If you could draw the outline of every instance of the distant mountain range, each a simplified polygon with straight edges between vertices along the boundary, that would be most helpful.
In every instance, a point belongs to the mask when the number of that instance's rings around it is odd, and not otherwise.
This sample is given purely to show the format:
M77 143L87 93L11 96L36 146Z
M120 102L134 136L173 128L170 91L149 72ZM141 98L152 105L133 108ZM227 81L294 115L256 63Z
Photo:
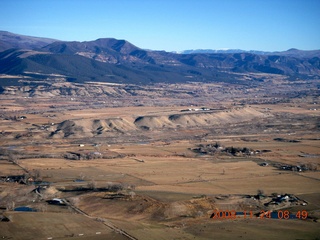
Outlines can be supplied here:
M45 46L51 43L58 41L58 40L48 38L36 37L21 35L12 33L5 31L0 31L0 51L3 51L12 48L33 49L40 49Z
M260 55L273 55L286 56L297 57L302 58L302 57L306 58L319 57L320 55L320 50L308 50L310 51L296 49L294 48L288 49L290 50L279 52L269 52L265 51L251 50L231 49L220 49L216 50L210 49L203 49L189 50L185 50L180 52L176 52L174 53L185 54L195 54L202 53L206 54L221 53L248 53Z
M174 53L185 54L195 54L202 53L206 54L221 53L248 53L264 55L268 53L269 52L259 51L252 50L248 51L239 49L216 49L218 50L210 49L189 49L191 50L186 50L178 52L174 52Z
M294 49L282 52L273 52L230 50L188 50L178 54L170 52L145 50L136 46L125 40L119 40L112 38L103 38L92 41L79 42L75 41L61 41L52 39L26 36L0 31L0 74L22 75L37 78L44 78L49 74L56 74L63 75L69 81L81 82L90 81L96 81L145 84L160 82L175 82L198 81L202 82L215 81L235 82L239 80L239 74L246 73L258 73L279 74L294 77L320 77L320 50L310 51L305 51Z

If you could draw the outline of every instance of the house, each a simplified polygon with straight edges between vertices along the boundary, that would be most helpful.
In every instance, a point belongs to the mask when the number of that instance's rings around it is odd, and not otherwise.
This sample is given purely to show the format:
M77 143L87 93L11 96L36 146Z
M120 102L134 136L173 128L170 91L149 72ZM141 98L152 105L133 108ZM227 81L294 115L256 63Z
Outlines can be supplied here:
M290 200L290 196L287 194L283 194L285 195L277 195L277 197L272 199L274 200L273 201L279 204L279 203L286 202Z
M92 152L93 155L97 156L101 156L103 155L99 152L95 151L96 152Z
M268 163L264 162L259 165L261 166L268 166Z
M62 199L58 198L54 198L50 200L47 200L47 202L48 204L57 205L65 206L66 205L64 201Z
M27 180L28 185L29 184L33 184L34 183L34 179L31 177L30 176Z

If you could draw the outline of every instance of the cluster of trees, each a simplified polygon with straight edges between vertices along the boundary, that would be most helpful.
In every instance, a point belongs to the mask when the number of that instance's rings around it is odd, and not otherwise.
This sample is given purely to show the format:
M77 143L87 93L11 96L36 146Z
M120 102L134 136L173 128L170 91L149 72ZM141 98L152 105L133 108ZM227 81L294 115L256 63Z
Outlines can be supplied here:
M117 192L123 190L134 190L136 186L123 183L115 183L109 182L105 184L99 183L99 184L93 179L89 181L84 185L80 186L69 186L66 188L62 188L58 190L66 192L79 191L100 191Z
M305 163L307 164L302 164L301 167L307 169L305 170L316 171L318 170L318 167L319 165L315 163Z
M30 153L23 151L25 152L10 149L0 148L0 159L8 160L9 161L15 163L18 159L37 158L60 158L61 156L60 154L42 153Z
M229 153L234 156L235 156L239 154L246 155L251 155L249 154L253 151L252 150L246 147L242 148L238 148L231 146L233 147L227 147L222 151L228 153Z
M214 155L217 152L224 152L230 154L234 156L239 155L250 155L253 150L249 148L245 147L242 148L238 147L232 147L234 146L228 147L224 147L218 143L217 142L214 144L205 144L207 145L202 144L198 145L198 148L194 148L193 151L198 153L210 155Z
M23 119L25 119L28 117L24 116L15 116L17 115L11 116L6 116L2 115L1 117L5 119L6 120L19 121Z
M80 153L74 152L67 152L64 156L64 158L71 160L89 160L94 159L103 158L103 154L102 154L99 152Z

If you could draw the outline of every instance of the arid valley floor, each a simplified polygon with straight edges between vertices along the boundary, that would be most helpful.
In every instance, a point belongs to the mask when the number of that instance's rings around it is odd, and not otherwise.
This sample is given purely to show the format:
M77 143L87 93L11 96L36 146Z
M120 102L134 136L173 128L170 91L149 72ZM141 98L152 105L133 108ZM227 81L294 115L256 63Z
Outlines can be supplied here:
M0 181L0 238L7 239L190 239L320 239L320 113L319 80L290 82L275 74L264 75L264 84L251 84L250 76L242 76L249 83L241 86L223 83L210 83L160 84L151 86L119 85L100 83L81 84L56 82L50 88L39 85L27 89L15 86L5 88L0 96ZM29 211L17 211L20 207L27 207Z

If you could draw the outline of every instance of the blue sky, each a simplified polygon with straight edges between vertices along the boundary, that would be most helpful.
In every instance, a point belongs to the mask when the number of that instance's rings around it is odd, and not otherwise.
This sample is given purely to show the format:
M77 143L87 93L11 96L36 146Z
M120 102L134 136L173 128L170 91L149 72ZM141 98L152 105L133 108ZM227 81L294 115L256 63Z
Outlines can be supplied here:
M71 41L85 41L94 40L98 38L111 37L119 39L125 39L139 47L147 49L173 51L177 51L189 49L210 49L237 48L247 50L281 51L291 48L296 48L305 50L320 49L320 0L0 0L1 13L0 18L0 30L9 31L15 33L33 36L39 36Z

